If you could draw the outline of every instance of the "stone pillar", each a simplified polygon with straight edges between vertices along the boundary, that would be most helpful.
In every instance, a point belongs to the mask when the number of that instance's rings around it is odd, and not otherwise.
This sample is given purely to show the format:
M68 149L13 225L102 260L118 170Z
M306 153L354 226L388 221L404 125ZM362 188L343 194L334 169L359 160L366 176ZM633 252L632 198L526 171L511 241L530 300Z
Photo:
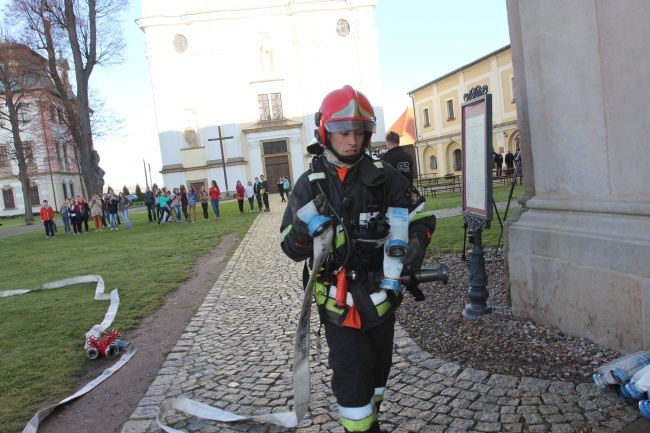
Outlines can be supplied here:
M650 53L647 47L650 29L646 22L650 4L644 0L575 0L569 1L507 0L523 164L525 195L518 201L523 205L507 224L507 273L514 314L559 327L566 334L587 337L600 344L625 352L647 349L650 339L650 156L646 145L650 132L647 103L650 92L646 75L650 68Z

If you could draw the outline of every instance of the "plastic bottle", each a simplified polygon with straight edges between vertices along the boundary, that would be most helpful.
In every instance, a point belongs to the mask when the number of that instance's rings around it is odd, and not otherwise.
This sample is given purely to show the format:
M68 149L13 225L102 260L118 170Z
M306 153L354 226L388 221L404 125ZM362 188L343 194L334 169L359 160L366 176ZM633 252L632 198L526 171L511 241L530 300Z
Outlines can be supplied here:
M625 385L620 387L621 392L624 396L638 400L643 400L648 390L650 390L650 365L647 365L633 375L630 381Z
M597 386L603 391L607 385L625 385L635 373L650 363L650 351L641 351L628 355L624 356L597 368L593 378Z
M384 249L383 276L380 286L381 288L391 290L402 290L400 279L403 266L401 259L408 251L408 236L409 214L407 208L403 208L389 207L387 211L388 222L390 225L390 232L389 239Z

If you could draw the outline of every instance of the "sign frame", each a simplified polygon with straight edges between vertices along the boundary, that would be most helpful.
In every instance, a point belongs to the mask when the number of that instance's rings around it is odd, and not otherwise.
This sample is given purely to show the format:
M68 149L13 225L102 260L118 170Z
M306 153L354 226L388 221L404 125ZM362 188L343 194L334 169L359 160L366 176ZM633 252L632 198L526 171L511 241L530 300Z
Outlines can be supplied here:
M493 176L492 169L493 163L492 128L492 95L487 93L487 86L478 86L465 96L466 102L461 104L462 143L462 179L463 215L474 217L488 222L493 220ZM476 92L480 95L470 99Z

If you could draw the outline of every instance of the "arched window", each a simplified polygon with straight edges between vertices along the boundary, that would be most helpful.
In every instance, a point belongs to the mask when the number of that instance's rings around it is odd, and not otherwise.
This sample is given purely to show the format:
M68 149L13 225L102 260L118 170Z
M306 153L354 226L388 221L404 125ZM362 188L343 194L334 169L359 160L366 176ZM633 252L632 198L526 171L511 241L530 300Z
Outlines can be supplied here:
M453 167L454 171L461 171L462 169L462 162L461 151L460 149L456 149L453 153L453 161L454 165Z
M435 156L431 156L429 160L429 165L430 169L437 169L437 160Z

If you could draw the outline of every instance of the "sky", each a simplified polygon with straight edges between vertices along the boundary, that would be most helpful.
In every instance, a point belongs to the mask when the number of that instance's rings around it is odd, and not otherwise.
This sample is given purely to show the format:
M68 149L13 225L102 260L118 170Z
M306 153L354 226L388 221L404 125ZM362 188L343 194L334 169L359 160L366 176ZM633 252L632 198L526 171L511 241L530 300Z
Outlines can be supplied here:
M386 128L390 127L402 112L412 104L408 92L504 46L509 44L509 38L505 0L380 0L375 14L378 33L378 46ZM140 0L131 0L131 7L124 15L123 31L127 46L122 64L108 68L96 67L90 79L91 88L103 100L108 110L124 121L121 130L95 141L95 146L100 155L100 165L105 171L105 184L120 189L125 185L132 187L139 184L144 191L145 171L149 177L149 166L153 182L162 185L161 162L149 69L146 57L145 36L134 21L141 16Z

